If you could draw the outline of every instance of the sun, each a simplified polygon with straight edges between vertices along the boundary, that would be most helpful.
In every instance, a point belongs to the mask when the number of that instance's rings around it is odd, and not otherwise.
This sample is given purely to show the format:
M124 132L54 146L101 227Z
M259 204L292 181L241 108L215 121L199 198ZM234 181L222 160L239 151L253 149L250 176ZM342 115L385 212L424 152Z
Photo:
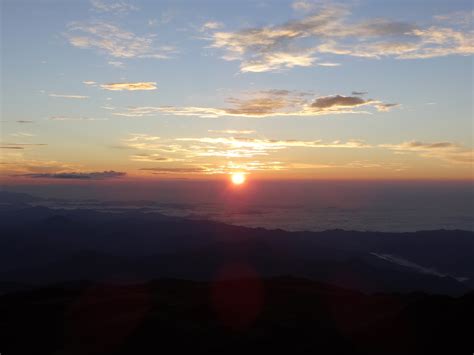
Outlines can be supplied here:
M231 176L231 180L234 185L239 185L243 184L246 180L245 174L243 173L233 173Z

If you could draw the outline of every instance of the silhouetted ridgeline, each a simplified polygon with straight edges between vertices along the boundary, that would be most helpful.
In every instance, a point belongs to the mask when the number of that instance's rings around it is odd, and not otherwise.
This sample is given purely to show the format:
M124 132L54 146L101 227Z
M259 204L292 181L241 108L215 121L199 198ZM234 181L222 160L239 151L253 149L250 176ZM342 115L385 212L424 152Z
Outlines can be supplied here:
M423 291L442 294L461 295L473 287L474 273L474 233L465 231L428 231L412 233L390 233L358 232L337 230L322 232L287 232L280 230L250 229L215 222L190 220L165 216L140 210L124 210L119 213L109 213L78 209L68 210L55 210L43 207L29 207L27 196L21 195L16 201L9 192L9 200L0 209L0 280L7 285L43 284L75 280L147 280L165 277L199 280L211 280L224 267L235 264L244 265L261 277L285 275L308 278L366 292L394 291L399 292ZM4 290L17 288L3 286Z

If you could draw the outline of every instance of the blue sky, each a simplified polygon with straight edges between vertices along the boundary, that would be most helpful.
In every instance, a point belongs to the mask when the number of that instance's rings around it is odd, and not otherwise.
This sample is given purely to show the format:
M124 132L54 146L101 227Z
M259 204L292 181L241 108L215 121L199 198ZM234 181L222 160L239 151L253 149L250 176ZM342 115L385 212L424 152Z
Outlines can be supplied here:
M413 178L472 179L472 76L473 64L472 3L468 1L182 1L97 0L89 1L20 1L2 1L2 169L4 178L46 179L112 170L126 175L103 174L104 178L212 177L239 171L258 177L333 178Z

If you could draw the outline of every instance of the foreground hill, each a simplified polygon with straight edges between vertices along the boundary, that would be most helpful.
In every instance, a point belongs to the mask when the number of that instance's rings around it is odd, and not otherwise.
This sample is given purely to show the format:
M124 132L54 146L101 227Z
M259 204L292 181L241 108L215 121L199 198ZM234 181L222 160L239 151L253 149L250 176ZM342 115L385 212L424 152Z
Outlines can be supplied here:
M383 294L369 295L307 280L284 277L268 279L250 278L207 282L163 280L128 285L120 284L81 282L55 285L39 289L0 296L0 343L4 354L112 354L201 353L239 354L251 351L256 353L325 354L470 354L474 346L471 334L471 323L474 316L474 294L467 294L459 298L421 294Z

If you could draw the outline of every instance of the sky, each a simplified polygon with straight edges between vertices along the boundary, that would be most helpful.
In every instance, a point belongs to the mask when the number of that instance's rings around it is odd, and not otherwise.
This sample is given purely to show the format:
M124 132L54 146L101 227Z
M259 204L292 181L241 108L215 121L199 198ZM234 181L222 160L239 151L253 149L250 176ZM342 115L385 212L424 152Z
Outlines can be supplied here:
M358 0L342 2L322 1L190 1L102 0L81 1L25 0L2 0L1 5L1 98L0 177L2 184L40 184L103 181L150 181L166 179L223 179L236 172L245 173L249 179L473 180L473 10L471 1L457 0Z

